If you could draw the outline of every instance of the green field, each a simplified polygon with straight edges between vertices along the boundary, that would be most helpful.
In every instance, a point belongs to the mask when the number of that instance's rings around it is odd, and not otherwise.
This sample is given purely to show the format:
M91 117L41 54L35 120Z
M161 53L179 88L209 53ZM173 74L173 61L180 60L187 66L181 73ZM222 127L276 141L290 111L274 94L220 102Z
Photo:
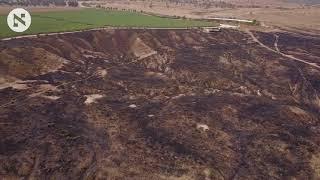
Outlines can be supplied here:
M79 30L95 28L107 26L122 27L172 27L170 28L179 27L190 27L207 26L211 26L214 24L211 22L182 19L177 19L165 18L154 16L147 15L136 12L121 11L117 11L98 9L80 9L75 11L43 12L31 13L32 18L32 22L31 26L28 30L23 33L16 33L10 30L7 25L6 16L0 16L0 38L9 37L22 35L29 34L33 34L53 32L59 32Z

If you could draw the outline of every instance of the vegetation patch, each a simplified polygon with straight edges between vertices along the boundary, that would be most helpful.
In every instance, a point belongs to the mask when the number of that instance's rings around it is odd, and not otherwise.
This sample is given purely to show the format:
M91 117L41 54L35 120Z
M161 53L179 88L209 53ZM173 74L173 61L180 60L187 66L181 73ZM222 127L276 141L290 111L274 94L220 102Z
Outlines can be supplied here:
M20 35L33 34L45 33L54 32L61 32L81 30L103 27L109 26L116 27L126 27L165 28L181 28L192 27L211 26L215 24L207 21L192 20L184 19L176 19L165 17L160 17L149 15L144 14L137 12L121 11L111 10L95 9L91 9L80 9L77 11L73 10L71 11L43 12L39 12L31 13L32 17L32 23L30 28L26 32L22 33L16 33L10 30L8 26L7 27L6 15L0 16L0 30L1 28L0 37L2 38L7 37L11 37Z

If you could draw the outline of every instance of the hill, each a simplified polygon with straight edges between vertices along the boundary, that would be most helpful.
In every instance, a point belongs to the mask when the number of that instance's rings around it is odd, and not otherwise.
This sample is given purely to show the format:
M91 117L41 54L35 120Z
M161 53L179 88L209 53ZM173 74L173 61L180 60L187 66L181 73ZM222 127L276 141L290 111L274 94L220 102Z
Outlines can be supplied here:
M0 41L0 141L0 174L3 179L97 179L148 179L170 180L179 179L320 179L320 118L320 55L319 51L320 37L286 32L252 32L252 36L244 32L227 30L210 34L195 30L100 30L87 32L5 41Z
M302 4L309 5L315 5L320 4L320 2L317 0L286 0L287 2L294 3Z
M78 4L77 0L1 0L0 3L0 5L11 5L28 6L47 6L51 5L60 6L67 6L65 5L74 6L78 6Z

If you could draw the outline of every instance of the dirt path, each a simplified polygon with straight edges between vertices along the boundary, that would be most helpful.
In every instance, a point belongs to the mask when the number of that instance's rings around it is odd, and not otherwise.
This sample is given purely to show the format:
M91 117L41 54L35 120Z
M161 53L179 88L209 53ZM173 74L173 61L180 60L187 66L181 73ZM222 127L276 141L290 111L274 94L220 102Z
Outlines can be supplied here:
M63 86L72 84L87 80L91 78L96 76L97 74L95 73L85 78L76 80L70 82L66 82L56 86L53 88L55 88L59 89L58 88ZM23 101L25 101L34 97L28 97L24 99L19 101L20 100L16 100L20 97L23 97L23 95L19 95L21 96L18 96L14 98L15 100L10 101L1 105L0 104L0 108L2 108L8 106L8 105ZM52 89L43 89L45 90L41 90L34 93L37 93L37 95L41 95L45 93L50 91ZM19 106L23 105L23 103L19 103L21 104L17 105L17 106L21 105Z
M2 41L7 41L15 39L28 38L35 38L41 36L46 36L59 35L76 33L81 32L85 32L101 30L107 30L120 29L124 29L131 30L129 29L153 30L183 30L194 29L198 29L198 27L191 27L173 28L163 28L145 27L100 27L102 28L98 28L79 30L73 31L59 32L45 33L30 35L24 35L7 38L0 39L0 43Z
M279 36L277 35L275 35L275 39L274 46L276 50L276 51L280 53L280 51L278 47Z
M99 72L98 74L97 72L92 74L87 77L75 80L69 82L65 82L60 84L56 86L53 87L57 89L63 86L74 84L84 81L86 81L94 77L95 77L99 76ZM25 95L20 95L18 96L17 96L12 100L8 102L1 105L0 104L0 108L1 108L8 107L6 106L19 102L21 103L15 106L19 106L23 105L25 101L30 99L34 97L30 96L24 99L20 100L17 99L24 96ZM38 95L36 96L42 95L50 91L52 89L45 89L35 92ZM132 61L128 63L125 63L125 65L130 65L128 64L136 63L136 61ZM108 67L107 70L111 69L113 67Z
M245 32L251 36L253 40L254 41L260 45L261 46L268 50L281 55L295 61L301 62L310 66L314 67L318 69L320 69L320 66L315 63L312 63L302 59L295 57L291 55L285 54L279 51L278 46L278 38L280 37L276 38L275 46L276 50L273 49L264 44L256 38L252 32L250 30L246 29Z

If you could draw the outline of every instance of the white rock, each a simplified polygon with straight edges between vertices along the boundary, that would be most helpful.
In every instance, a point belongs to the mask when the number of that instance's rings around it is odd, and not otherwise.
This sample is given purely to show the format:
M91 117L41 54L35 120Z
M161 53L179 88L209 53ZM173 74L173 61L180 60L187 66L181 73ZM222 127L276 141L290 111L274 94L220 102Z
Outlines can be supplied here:
M104 97L103 95L97 94L93 94L89 95L85 95L86 99L87 98L85 102L84 103L88 105L89 104L96 102L97 99L100 99Z
M262 95L260 91L259 89L257 92L258 97L259 96L263 96Z
M58 96L53 96L41 95L41 97L52 100L57 100L61 98Z
M209 126L205 124L197 124L196 128L197 126L197 129L204 131L208 131L209 130Z
M136 108L138 107L134 104L132 104L127 107L131 108Z
M178 99L187 95L183 94L180 94L171 98L174 99Z
M97 74L101 77L105 77L108 73L106 69L99 69L97 72Z

